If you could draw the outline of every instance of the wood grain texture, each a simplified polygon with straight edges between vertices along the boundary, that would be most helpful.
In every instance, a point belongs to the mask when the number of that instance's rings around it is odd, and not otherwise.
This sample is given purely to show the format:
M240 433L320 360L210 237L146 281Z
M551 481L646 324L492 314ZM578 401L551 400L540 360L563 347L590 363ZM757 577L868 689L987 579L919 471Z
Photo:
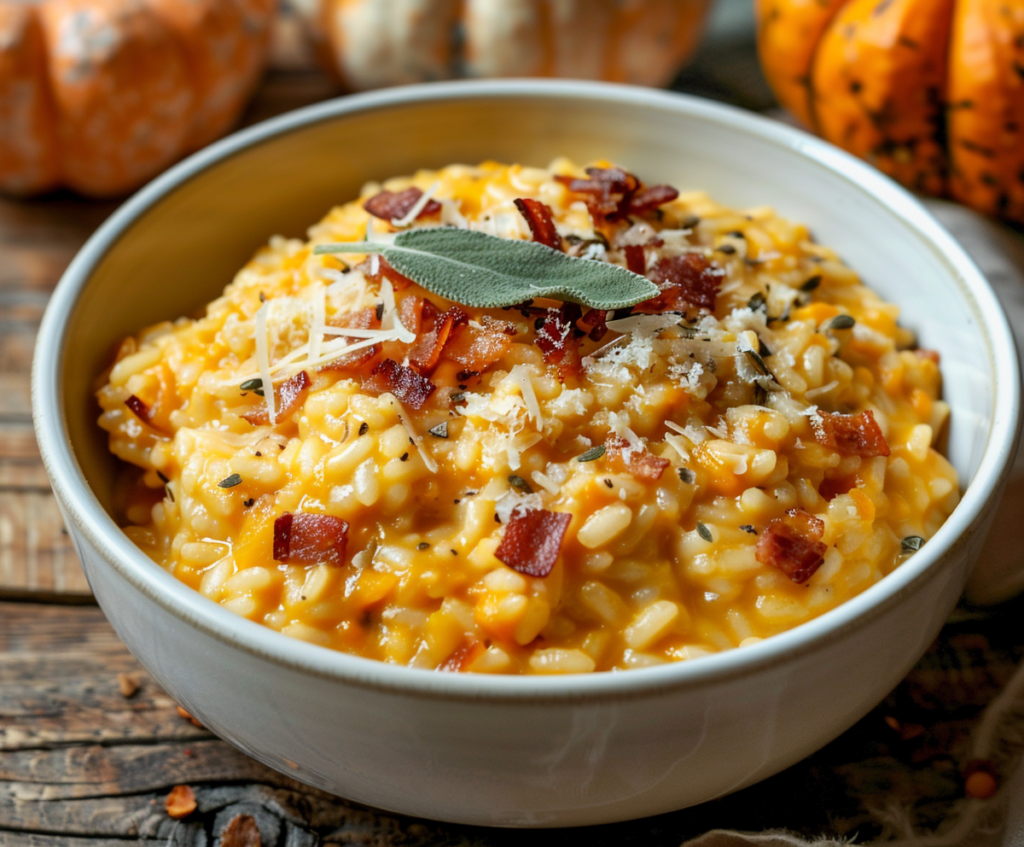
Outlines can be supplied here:
M97 608L0 602L0 847L108 847L130 840L154 847L218 847L220 831L239 813L253 816L265 847L364 844L379 847L520 847L524 833L433 823L366 808L301 784L262 765L179 716L173 702L128 653ZM697 808L623 824L531 834L532 838L585 842L590 847L672 847L715 826L754 830L784 826L806 835L875 837L882 830L872 811L890 802L904 807L919 827L934 827L963 795L961 772L969 735L981 711L1003 687L1024 652L1018 627L1024 600L983 615L961 615L947 626L937 643L889 698L842 737L794 767L751 788ZM163 809L167 792L180 783L194 789L198 810L181 821L172 820ZM117 675L128 674L139 686L128 698L121 693Z

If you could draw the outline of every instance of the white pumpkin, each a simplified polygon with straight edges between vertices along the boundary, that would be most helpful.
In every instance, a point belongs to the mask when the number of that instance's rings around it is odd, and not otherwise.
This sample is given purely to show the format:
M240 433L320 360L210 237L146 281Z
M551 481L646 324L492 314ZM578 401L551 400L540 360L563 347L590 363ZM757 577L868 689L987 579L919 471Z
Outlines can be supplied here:
M324 62L350 91L458 77L563 77L606 80L646 85L666 85L696 47L705 13L712 0L291 0L307 23Z

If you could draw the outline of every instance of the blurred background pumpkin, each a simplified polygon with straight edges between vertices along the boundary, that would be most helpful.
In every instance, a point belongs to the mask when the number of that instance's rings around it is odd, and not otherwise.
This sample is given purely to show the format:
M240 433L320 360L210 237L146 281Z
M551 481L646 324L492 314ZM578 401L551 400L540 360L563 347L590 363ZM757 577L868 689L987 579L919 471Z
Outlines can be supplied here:
M869 161L910 188L929 194L947 195L982 212L1024 223L1024 3L1019 0L757 0L758 46L763 70L780 103L815 133Z
M0 191L23 195L37 194L62 185L91 196L119 195L137 187L186 153L192 152L220 136L236 121L254 87L264 64L276 0L40 0L0 0Z
M359 90L458 77L564 77L605 80L655 86L667 85L696 47L710 0L290 0L306 21L324 64L348 90Z

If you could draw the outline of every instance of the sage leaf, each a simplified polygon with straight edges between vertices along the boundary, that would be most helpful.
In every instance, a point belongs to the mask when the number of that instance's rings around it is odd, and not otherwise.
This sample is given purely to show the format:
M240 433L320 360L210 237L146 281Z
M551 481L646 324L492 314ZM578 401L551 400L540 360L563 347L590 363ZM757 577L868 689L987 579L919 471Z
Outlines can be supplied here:
M615 309L628 307L658 295L659 289L652 282L617 265L569 256L539 243L501 238L480 232L449 227L413 229L399 233L392 242L346 242L316 246L314 253L380 253L394 269L433 293L452 301L472 307L491 308L515 305L534 298L546 298L575 303L597 309Z

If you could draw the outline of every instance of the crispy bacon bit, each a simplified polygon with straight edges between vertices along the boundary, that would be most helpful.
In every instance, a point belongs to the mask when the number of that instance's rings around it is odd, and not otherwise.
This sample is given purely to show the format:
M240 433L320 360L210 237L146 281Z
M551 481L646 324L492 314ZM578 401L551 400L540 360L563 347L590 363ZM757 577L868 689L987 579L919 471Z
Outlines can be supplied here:
M151 410L149 406L136 395L132 394L125 400L125 404L138 418L147 423L151 421Z
M725 272L699 253L685 253L678 256L660 258L647 276L662 290L659 295L635 306L634 311L640 313L659 313L669 311L685 311L689 306L714 312L716 300Z
M758 562L779 569L797 584L808 580L822 564L827 547L821 540L824 527L822 520L800 509L789 509L782 518L772 519L759 538L755 550L755 556Z
M629 199L627 211L631 214L640 214L654 209L677 198L680 193L674 188L667 185L657 185L638 189Z
M404 327L414 334L418 335L433 328L435 319L439 313L437 306L429 299L412 296L405 296L398 305L399 317Z
M436 319L434 328L429 332L420 336L409 352L409 361L416 370L423 374L430 374L437 365L443 350L455 328L468 322L470 316L457 306L452 306Z
M363 389L378 396L389 391L404 405L417 410L421 408L436 388L432 382L412 369L399 364L391 359L384 359L373 370L369 379L364 381Z
M514 203L529 225L534 241L556 250L562 251L562 242L554 223L552 209L547 204L535 199L517 198Z
M165 799L165 810L170 817L177 819L185 818L198 808L193 790L187 785L175 785Z
M627 269L632 272L642 276L646 274L646 257L643 245L630 244L623 247L625 256Z
M678 197L678 190L666 185L646 187L633 175L619 168L587 168L588 179L560 176L555 178L573 192L585 195L587 204L592 214L610 220L620 219L629 214L642 214Z
M364 209L375 217L390 222L404 218L422 197L423 191L416 187L411 187L397 193L385 190L370 198L364 204ZM416 219L436 214L441 211L441 204L431 198L419 213Z
M937 351L928 349L919 348L913 351L917 356L921 358L932 362L937 365L940 364L940 355Z
M477 641L473 641L456 649L436 670L443 672L462 672L477 658L484 653L486 649L484 645Z
M607 310L591 309L577 321L577 326L581 330L589 335L590 339L596 342L601 340L608 331L606 323L608 314Z
M830 503L836 496L847 493L855 487L858 481L856 476L841 478L824 478L819 487L819 493L823 499Z
M622 216L628 207L628 199L640 186L639 180L631 174L619 168L587 168L586 172L589 178L583 179L568 177L555 177L571 191L586 195L587 206L595 216L614 219Z
M274 525L273 558L277 561L290 564L323 564L340 566L344 563L347 544L348 522L335 516L309 513L284 513L276 519Z
M311 380L304 370L286 380L277 390L276 401L276 420L281 421L286 419L301 405L304 394L311 384ZM243 415L244 419L254 425L266 425L270 423L269 412L264 404L254 411Z
M381 352L381 344L375 344L344 355L321 366L318 370L325 372L342 371L355 369L369 361ZM378 328L380 324L375 308L371 307L337 316L327 321L327 325L332 327L365 329ZM345 338L347 343L354 343L363 339Z
M456 326L445 348L445 356L463 366L464 370L480 373L499 361L511 347L511 337L517 333L514 324L504 322L485 315L482 319L482 329L468 324Z
M220 847L261 847L262 843L260 831L254 817L247 814L236 814L222 830L220 836Z
M583 317L579 305L565 302L559 310L549 309L536 330L535 343L542 353L546 364L557 366L560 381L564 381L567 376L578 377L582 370L582 362L579 349L579 336L583 331L576 329L576 321Z
M612 462L621 466L636 477L648 481L654 481L660 478L664 472L671 464L669 460L655 456L642 447L631 447L630 443L623 437L613 434L606 439L605 444L608 457Z
M495 552L496 557L517 572L533 577L546 577L551 571L558 557L566 530L571 520L571 514L537 509L525 510L520 508L513 512L508 523L502 540Z
M821 444L845 456L859 456L863 458L888 457L891 451L871 410L865 410L857 415L846 415L823 412L818 413L821 420L820 424L813 427L816 441Z

